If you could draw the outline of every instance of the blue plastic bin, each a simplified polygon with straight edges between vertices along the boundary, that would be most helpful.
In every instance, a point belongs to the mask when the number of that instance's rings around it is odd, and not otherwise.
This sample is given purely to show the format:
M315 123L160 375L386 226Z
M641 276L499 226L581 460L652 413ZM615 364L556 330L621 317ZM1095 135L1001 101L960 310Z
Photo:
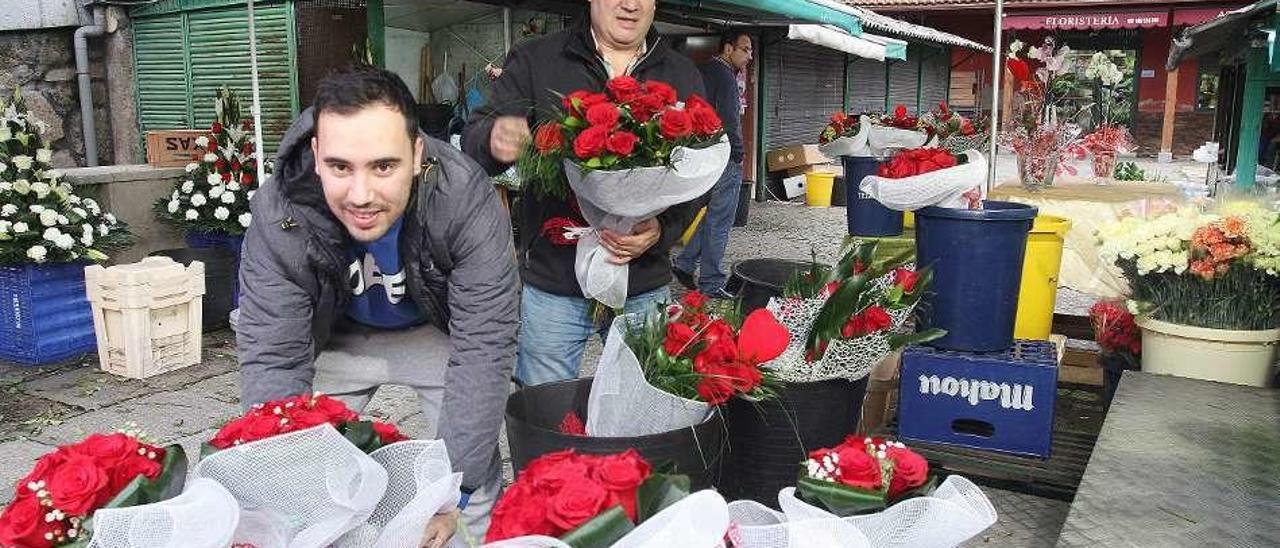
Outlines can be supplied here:
M238 236L217 232L187 232L186 237L187 246L193 248L209 248L226 249L234 255L233 272L231 287L231 301L233 309L238 306L239 288L238 272L242 254L243 236Z
M877 237L897 236L903 233L903 212L889 209L867 194L860 191L860 184L865 177L876 174L881 163L878 159L869 157L841 156L846 184L847 221L849 234L854 236Z
M943 328L949 333L929 344L942 349L979 352L1003 351L1012 346L1025 250L1029 231L1038 212L1036 207L1012 202L986 201L982 210L955 209L932 207L917 210L915 234L919 265L932 265L935 272L930 294L925 297L919 310L924 327Z
M27 365L44 365L58 362L96 350L96 341L90 304L86 298L84 270L86 263L21 264L0 265L0 359Z

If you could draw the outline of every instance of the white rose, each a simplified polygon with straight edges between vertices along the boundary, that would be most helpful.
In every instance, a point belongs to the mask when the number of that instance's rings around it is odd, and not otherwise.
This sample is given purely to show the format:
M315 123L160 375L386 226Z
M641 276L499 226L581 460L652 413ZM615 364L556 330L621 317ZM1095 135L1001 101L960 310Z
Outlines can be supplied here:
M93 246L94 239L91 232L87 234L83 235L80 241L84 246L89 247Z
M39 217L41 224L46 227L51 227L56 225L58 221L58 215L56 211L50 210L47 210L40 212Z
M191 173L198 169L199 165L198 163L193 162L186 165L185 168L186 173L190 174Z
M207 195L211 198L217 198L221 196L225 189L222 185L216 185L211 187Z
M172 194L171 195L171 200L178 200L180 196L180 194L178 190L174 190Z
M194 185L193 181L189 180L182 183L180 189L182 193L187 194L191 193L194 189Z
M6 181L0 181L0 192L6 192L12 190L13 186L13 183ZM0 172L3 172L3 168L4 167L0 166Z
M65 225L70 224L70 222L69 218L64 215L58 214L57 219L58 224Z
M36 155L36 161L37 161L43 164L47 164L51 162L52 158L52 150L43 148L37 150Z
M218 158L216 154L212 153L206 153L203 158L204 162L209 163L215 163Z
M178 211L180 204L177 200L171 200L168 204L167 209L170 214L174 214Z
M4 216L7 217L17 213L18 209L14 204L6 204L2 207L0 207L0 216Z
M69 203L74 204L79 204L82 202L81 198L73 194L69 194L67 198Z
M222 181L221 176L215 173L211 173L206 176L206 181L210 186L219 185Z
M209 140L207 136L202 135L195 140L195 145L200 148L207 148L209 144Z
M238 221L243 227L248 228L250 225L252 217L251 213L247 212L239 215Z
M45 206L38 204L34 204L28 207L31 213L39 214L46 210Z
M15 156L10 159L19 170L26 170L31 168L33 162L33 158L29 156L21 155L23 156Z
M100 208L96 201L90 198L83 199L83 205L91 212L95 214L100 213Z
M188 209L185 214L185 219L191 221L197 220L200 217L197 211L193 209Z
M94 232L93 226L89 224L82 224L82 233L86 235L92 235Z
M104 216L108 223L115 224L117 223L117 218L111 213L106 213Z
M221 197L221 201L226 204L233 204L236 200L236 196L234 192L228 191L223 193Z
M241 184L233 180L227 183L226 187L230 190L237 191L241 189Z
M65 250L74 247L75 240L72 236L68 235L62 235L56 243L57 247Z
M47 250L44 246L36 245L28 249L26 256L38 263L43 262L47 255Z
M19 234L27 232L29 228L27 223L19 221L19 222L14 223L13 228L13 233Z
M229 217L230 213L228 209L220 206L215 209L214 213L215 219L226 221Z
M43 239L53 242L57 242L62 235L61 231L55 227L51 227L46 229L42 235Z
M20 195L26 195L30 192L31 188L30 184L27 180L23 179L19 179L13 183L13 190Z
M197 193L193 195L190 200L192 205L198 207L205 205L207 202L207 200L203 193Z
M10 140L12 137L12 132L8 128L6 123L0 123L0 142Z
M4 163L0 161L0 173L4 173L6 171L8 166Z
M51 189L47 183L41 182L31 183L31 189L36 195L37 199L43 199L49 195Z
M100 224L98 228L98 232L100 236L105 236L109 233L109 229L108 225L104 224Z
M4 234L8 232L11 225L10 221L0 221L0 234Z
M84 218L88 216L87 212L83 209L78 207L73 207L72 210L78 217Z

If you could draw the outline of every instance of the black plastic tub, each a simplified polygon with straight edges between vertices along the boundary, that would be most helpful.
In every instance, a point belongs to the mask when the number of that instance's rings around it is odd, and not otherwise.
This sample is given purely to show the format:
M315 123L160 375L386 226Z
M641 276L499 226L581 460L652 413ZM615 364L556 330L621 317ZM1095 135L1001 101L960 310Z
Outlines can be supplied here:
M723 408L729 435L728 451L718 487L727 500L750 499L778 509L777 493L783 488L795 485L802 464L812 450L836 445L857 431L868 380L864 378L858 381L833 380L810 383L784 383L778 387L778 399L764 402L751 402L734 398Z
M183 248L156 251L150 255L168 257L181 264L187 266L196 261L204 263L205 279L205 293L202 299L202 325L206 331L223 327L228 324L229 314L237 305L234 294L238 273L235 254L224 248Z
M517 474L532 460L544 454L567 449L593 454L611 454L634 448L657 469L690 476L694 490L712 487L718 483L725 445L725 421L719 412L713 412L707 421L692 427L653 435L633 437L586 437L559 433L559 425L569 411L577 413L585 422L592 377L551 383L519 389L509 397L506 408L506 426L513 467Z
M809 264L803 262L779 259L749 259L734 264L726 289L742 299L743 312L747 313L766 306L771 297L780 297L787 282L796 272L808 268Z

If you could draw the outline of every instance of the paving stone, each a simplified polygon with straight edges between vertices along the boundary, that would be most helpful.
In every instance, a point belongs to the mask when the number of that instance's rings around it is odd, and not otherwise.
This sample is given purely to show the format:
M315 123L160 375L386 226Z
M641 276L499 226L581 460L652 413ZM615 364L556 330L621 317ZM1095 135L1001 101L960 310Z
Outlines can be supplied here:
M982 547L998 547L1045 548L1055 546L1070 506L1069 502L983 486L983 490L996 508L998 519L992 527L963 545L967 548Z
M167 441L190 435L214 427L239 413L238 406L202 395L190 389L184 389L145 396L74 417L62 424L45 429L32 438L38 441L53 444L72 443L91 433L115 431L133 422L153 438L160 441Z
M185 390L222 402L239 406L240 396L240 374L236 371L222 374L190 385Z
M0 389L0 442L23 437L35 436L42 428L55 426L83 412L80 409L42 398L22 393L16 385Z
M19 439L0 443L0 501L7 501L12 498L14 484L30 470L36 459L48 452L52 451L54 447L27 439Z

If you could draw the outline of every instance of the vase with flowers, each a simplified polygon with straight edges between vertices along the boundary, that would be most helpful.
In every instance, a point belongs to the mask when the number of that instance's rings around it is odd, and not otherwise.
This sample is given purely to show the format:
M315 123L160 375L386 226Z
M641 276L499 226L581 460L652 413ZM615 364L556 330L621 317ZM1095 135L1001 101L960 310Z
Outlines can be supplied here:
M1101 185L1109 184L1115 169L1117 154L1132 152L1136 148L1131 135L1127 128L1119 123L1119 116L1128 109L1128 104L1124 97L1124 91L1119 87L1126 75L1106 52L1097 52L1091 58L1085 73L1085 78L1097 81L1097 93L1098 99L1094 106L1099 114L1099 122L1095 130L1083 137L1081 146L1091 154L1093 171L1097 183Z
M1084 150L1077 141L1081 129L1074 121L1076 115L1065 115L1063 102L1071 85L1074 72L1074 63L1070 56L1071 50L1067 45L1058 46L1053 37L1047 37L1040 46L1027 49L1026 58L1019 57L1025 45L1017 40L1010 45L1006 66L1012 76L1015 92L1015 105L1010 126L1001 136L1002 144L1017 154L1020 179L1024 187L1035 190L1052 186L1056 175L1063 173L1075 173L1067 161L1084 158Z

